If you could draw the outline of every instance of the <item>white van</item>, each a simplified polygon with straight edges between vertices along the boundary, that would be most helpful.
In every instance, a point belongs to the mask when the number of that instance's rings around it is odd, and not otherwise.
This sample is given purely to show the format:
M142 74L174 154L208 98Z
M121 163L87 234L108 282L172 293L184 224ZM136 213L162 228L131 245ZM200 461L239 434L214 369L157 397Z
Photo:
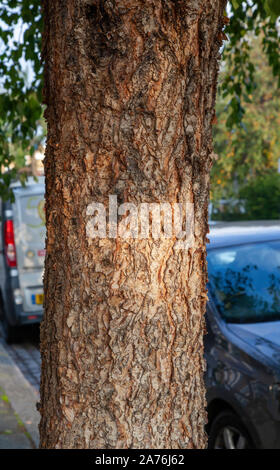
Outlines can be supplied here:
M13 342L20 338L21 326L34 323L40 322L43 314L43 275L45 252L45 237L46 233L45 224L44 197L45 190L44 177L40 177L37 183L33 177L29 177L24 187L19 181L11 185L15 199L14 203L1 201L1 206L0 269L0 315L6 341Z

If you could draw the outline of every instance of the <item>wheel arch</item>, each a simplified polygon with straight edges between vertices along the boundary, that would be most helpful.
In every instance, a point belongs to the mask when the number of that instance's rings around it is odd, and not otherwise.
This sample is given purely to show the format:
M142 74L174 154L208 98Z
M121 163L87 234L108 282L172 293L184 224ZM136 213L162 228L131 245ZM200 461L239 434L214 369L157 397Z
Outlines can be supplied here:
M213 422L217 415L225 411L230 411L238 417L247 431L251 439L257 448L261 448L261 441L255 428L249 419L247 419L246 414L242 412L231 404L226 400L222 398L215 398L208 403L207 410L208 418L208 422L205 429L208 435Z
M216 416L222 412L228 410L228 411L232 411L234 414L239 415L238 414L234 408L226 401L222 399L218 398L216 398L210 402L207 407L208 421L207 425L206 426L206 431L209 432L212 423Z

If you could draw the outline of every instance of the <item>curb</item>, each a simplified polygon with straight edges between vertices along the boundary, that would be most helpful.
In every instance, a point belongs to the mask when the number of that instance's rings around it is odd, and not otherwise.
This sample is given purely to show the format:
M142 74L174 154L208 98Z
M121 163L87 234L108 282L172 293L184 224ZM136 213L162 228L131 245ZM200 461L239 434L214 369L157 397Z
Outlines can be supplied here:
M40 420L40 415L36 408L36 404L39 400L39 395L24 377L19 369L6 350L3 344L0 343L0 387L4 389L8 397L12 407L23 423L26 430L29 434L36 448L39 448L39 432L38 427Z

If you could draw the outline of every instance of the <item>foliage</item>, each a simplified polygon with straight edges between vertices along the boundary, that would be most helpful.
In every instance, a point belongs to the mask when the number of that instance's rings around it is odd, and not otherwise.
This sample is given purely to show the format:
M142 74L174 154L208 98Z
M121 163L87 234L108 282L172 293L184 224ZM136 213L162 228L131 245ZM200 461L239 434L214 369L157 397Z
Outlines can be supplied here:
M24 154L34 152L35 145L41 142L44 135L42 124L42 108L41 104L42 96L42 65L40 59L42 22L40 6L40 0L3 0L0 7L0 91L0 196L8 199L11 195L9 184L11 180L17 173L17 169L22 163ZM32 78L23 72L23 64L27 65L32 71ZM7 173L8 166L13 168ZM24 180L23 173L20 178Z
M241 188L237 199L228 199L222 203L222 201L214 202L213 205L212 220L230 221L245 220L270 220L274 219L279 220L280 216L280 174L269 171L268 172L253 179Z
M42 122L42 65L40 59L42 25L41 0L2 0L0 7L0 77L0 136L0 193L8 198L9 194L8 188L9 178L3 171L11 163L16 163L15 153L33 152L34 148L34 139L38 138L38 123ZM276 20L279 14L279 0L229 0L230 7L229 11L230 21L225 31L229 38L223 53L227 66L222 87L223 98L226 102L227 114L226 125L231 129L235 126L240 126L244 113L244 102L250 102L250 94L254 91L256 71L254 65L250 58L251 45L248 36L250 32L257 36L262 33L262 46L275 76L280 77L280 47L278 32L276 26ZM22 70L26 63L32 72L27 81ZM12 172L16 173L16 167Z
M272 172L258 177L253 180L240 191L240 197L244 200L245 208L247 216L247 220L251 220L280 219L280 174Z
M279 131L280 119L279 115L280 101L280 93L265 55L260 49L261 37L257 38L252 37L250 59L254 65L256 86L249 96L246 106L246 113L243 119L243 125L230 130L226 126L228 116L226 102L222 95L218 93L217 108L217 118L218 123L214 131L215 150L219 157L212 170L211 181L212 181L211 198L214 202L220 199L238 198L239 189L247 182L273 168L276 172L280 155L280 135ZM223 82L223 75L228 72L224 71L220 77Z
M227 109L227 119L226 124L229 129L242 125L242 120L245 113L245 103L250 102L250 95L256 86L255 81L255 68L254 63L250 60L251 55L252 45L250 39L253 35L262 37L262 48L268 59L269 64L280 87L280 39L277 19L280 14L279 7L279 0L230 0L231 10L230 21L225 31L229 39L223 51L223 58L227 65L227 71L224 77L221 89L223 98L228 98Z

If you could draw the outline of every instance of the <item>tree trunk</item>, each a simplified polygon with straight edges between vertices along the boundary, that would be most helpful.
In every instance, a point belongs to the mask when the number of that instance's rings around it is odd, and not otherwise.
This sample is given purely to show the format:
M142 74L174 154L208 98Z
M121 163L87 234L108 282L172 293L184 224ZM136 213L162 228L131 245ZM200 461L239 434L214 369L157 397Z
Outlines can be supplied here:
M41 329L42 374L41 383L41 448L202 448L206 446L205 424L206 420L205 404L203 343L207 277L206 250L209 174L213 158L212 134L219 53L223 37L223 16L226 0L67 0L43 0L44 26L45 95L48 135L45 161L47 230L45 276L45 314ZM88 205L101 202L108 208L109 195L116 195L119 203L192 203L194 207L194 240L189 249L175 249L176 238L112 238L91 238L87 229L90 212Z

